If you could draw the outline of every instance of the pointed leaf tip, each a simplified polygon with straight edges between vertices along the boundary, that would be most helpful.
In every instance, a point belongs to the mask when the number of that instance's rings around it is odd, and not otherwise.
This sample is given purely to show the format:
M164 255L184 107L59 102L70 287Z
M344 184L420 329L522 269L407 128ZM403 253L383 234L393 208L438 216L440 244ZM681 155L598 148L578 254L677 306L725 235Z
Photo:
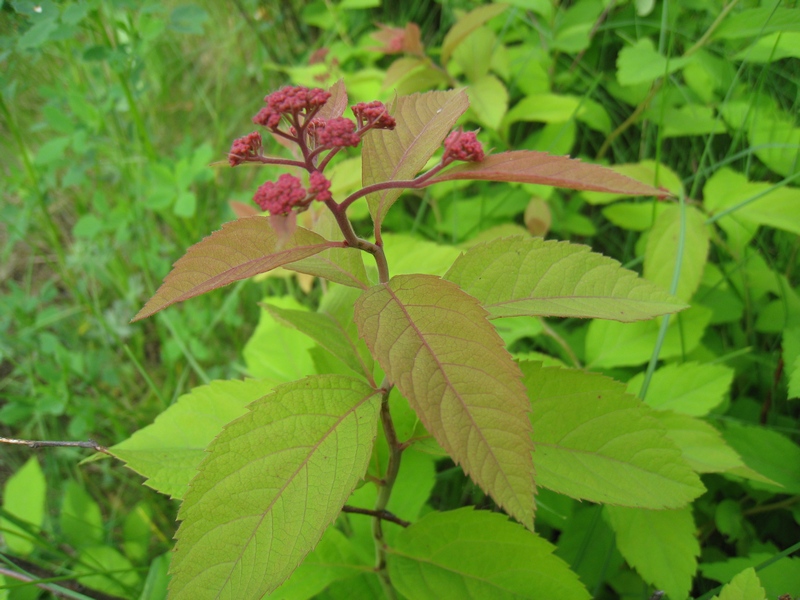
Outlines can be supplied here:
M148 317L173 304L293 262L309 257L329 248L343 247L342 243L329 241L306 229L298 228L285 240L281 240L279 235L272 229L267 218L258 216L243 218L224 224L222 228L188 249L185 255L178 260L158 290L132 320L132 322Z

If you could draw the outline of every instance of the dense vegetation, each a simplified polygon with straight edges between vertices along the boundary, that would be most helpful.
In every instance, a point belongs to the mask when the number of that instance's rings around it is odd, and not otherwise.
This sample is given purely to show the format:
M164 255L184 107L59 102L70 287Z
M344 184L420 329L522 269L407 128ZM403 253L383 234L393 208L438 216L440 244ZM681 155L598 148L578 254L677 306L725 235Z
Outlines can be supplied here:
M620 323L605 320L513 318L495 322L508 350L521 361L567 366L611 376L653 408L663 431L702 480L705 492L684 508L656 512L574 500L588 496L539 489L535 528L596 598L644 598L661 589L671 598L712 597L717 587L739 577L723 594L742 599L800 595L800 559L794 557L800 528L800 452L794 400L800 395L800 190L800 126L796 119L800 97L800 13L791 2L628 2L519 0L496 4L346 0L335 2L178 4L114 2L5 2L0 13L0 102L3 203L0 207L0 436L25 440L96 440L105 447L121 443L197 386L247 375L280 383L341 369L327 350L287 324L289 310L316 310L328 288L317 278L288 272L241 282L174 307L145 322L129 323L185 249L250 209L254 189L283 171L275 167L228 169L225 159L232 140L249 132L263 95L287 83L327 88L343 78L352 103L431 90L465 87L472 106L459 122L495 152L528 148L602 163L675 196L663 201L523 184L455 181L404 194L382 221L392 273L421 272L442 275L460 252L481 242L519 234L584 243L636 271L692 306L669 320ZM2 445L0 467L3 486L0 597L163 598L178 503L142 485L142 478L114 460L91 460L81 448L39 449ZM498 507L449 460L430 448L408 462L415 484L401 500L421 515L467 506ZM329 574L319 598L373 597L381 591L368 575ZM355 151L330 165L334 193L344 196L361 186L360 159ZM373 233L366 203L350 207L360 237ZM183 480L159 482L148 471L149 485L181 498ZM352 515L340 528L355 537L368 518ZM655 485L647 494L669 494Z

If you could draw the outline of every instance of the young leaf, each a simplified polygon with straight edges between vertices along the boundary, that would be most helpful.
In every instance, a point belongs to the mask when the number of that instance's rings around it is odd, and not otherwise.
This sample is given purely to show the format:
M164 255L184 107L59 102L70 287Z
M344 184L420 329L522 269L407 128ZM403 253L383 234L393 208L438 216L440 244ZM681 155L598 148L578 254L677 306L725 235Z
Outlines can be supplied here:
M718 596L714 596L711 600L767 600L766 592L762 586L754 568L749 567L737 575L727 584L723 588Z
M290 310L286 310L269 304L263 304L264 308L278 321L285 323L312 338L320 345L342 361L351 369L360 376L368 378L373 376L364 363L351 339L338 321L326 314L317 312Z
M678 510L660 511L605 506L604 509L616 534L617 546L626 561L648 582L666 591L669 598L687 598L691 590L692 580L697 568L697 557L700 553L700 546L696 536L695 525L690 506Z
M373 130L364 138L363 145L362 179L365 186L380 182L411 179L416 175L442 143L458 119L468 109L468 99L464 90L430 92L423 94L415 94L398 98L393 115L397 121L395 130ZM368 195L368 202L374 222L378 227L391 206L401 194L401 189L390 189Z
M733 380L734 370L722 364L702 364L694 362L679 364L670 364L656 370L650 381L645 401L650 406L659 410L669 410L692 416L702 416L707 414L724 400ZM628 393L638 396L646 374L642 372L630 379L627 384Z
M684 458L694 471L700 473L721 472L745 466L740 457L724 440L720 432L707 422L687 415L674 413L670 411L654 411L653 415L666 427L667 435L681 451Z
M348 98L343 78L339 80L329 87L327 91L332 95L322 107L317 114L317 118L326 120L341 117L346 109L348 102Z
M175 600L203 597L210 589L223 598L257 598L276 589L290 575L330 525L367 468L377 428L380 393L361 382L344 376L315 376L279 387L271 394L250 405L249 412L226 427L207 449L208 453L191 485L179 512L180 525L172 566L171 597Z
M564 156L559 156L537 151L520 150L490 155L480 162L460 163L429 179L426 185L447 181L463 179L531 183L572 189L622 193L628 196L664 196L665 192L639 182L602 166L583 162Z
M247 404L269 393L273 387L273 382L261 380L215 381L208 385L195 388L180 398L156 418L155 422L136 432L129 438L108 449L112 455L125 462L128 467L146 478L146 484L156 490L177 499L182 498L204 455L204 449L222 430L224 426L245 413Z
M261 217L240 218L223 225L221 230L215 232L190 248L175 264L156 293L135 316L132 321L143 319L173 304L292 262L311 256L329 248L342 247L342 243L328 241L314 233L299 227L281 247L277 236L270 226L268 219Z
M547 541L509 521L502 515L467 507L447 512L430 514L398 534L389 551L387 561L391 581L405 597L417 600L433 600L463 598L490 598L494 600L536 600L546 598L566 600L591 598L585 588L562 560L552 554L554 547Z
M3 510L20 520L28 523L33 531L38 531L44 520L45 512L46 482L42 470L36 457L31 457L18 471L8 478L3 488L2 505ZM25 556L34 550L33 534L9 519L0 518L0 526L6 546L17 555Z
M472 248L458 258L444 277L456 284L479 301L490 312L491 318L522 316L549 316L599 318L628 322L646 319L680 310L687 307L657 286L638 277L636 273L622 268L618 262L591 252L589 247L562 242L547 241L537 238L510 237L495 240Z
M427 275L403 275L368 290L356 303L355 317L360 334L383 369L416 411L426 428L463 469L508 512L529 528L533 525L534 493L531 452L530 424L526 415L529 404L520 380L521 374L477 301L449 282Z
M643 275L648 280L659 285L665 289L670 289L679 250L679 241L681 226L681 209L677 206L671 206L657 217L654 225L648 236L645 254ZM705 223L705 216L694 207L688 206L686 210L685 242L683 250L676 296L684 301L689 301L700 284L709 249L709 233Z
M447 33L444 39L441 52L441 64L446 66L455 48L468 37L470 33L485 23L506 10L509 6L501 4L491 4L476 8L459 19L456 23Z
M313 256L285 265L284 268L297 272L320 277L336 283L361 289L367 289L370 285L364 265L361 251L354 248L329 248Z
M647 406L625 392L625 385L603 376L579 371L541 366L537 363L521 363L521 367L531 400L531 413L536 451L533 456L539 485L574 498L625 506L659 509L681 507L702 493L704 488L698 477L683 460L680 452L667 437L664 426L652 416Z

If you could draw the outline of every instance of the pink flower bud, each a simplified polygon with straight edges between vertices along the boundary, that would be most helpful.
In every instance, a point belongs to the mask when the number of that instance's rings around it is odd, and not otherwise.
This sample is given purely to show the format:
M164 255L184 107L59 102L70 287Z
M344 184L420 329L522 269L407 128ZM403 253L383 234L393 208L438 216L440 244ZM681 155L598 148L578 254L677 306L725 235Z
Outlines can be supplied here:
M484 160L484 151L474 132L452 131L444 141L445 152L444 150L443 163L447 164L455 160L478 162Z
M301 86L285 87L268 95L264 99L270 109L278 113L300 113L304 111L308 113L323 106L330 97L330 93L319 88L308 88Z
M235 166L247 161L248 158L257 156L262 146L262 140L261 135L257 132L253 132L241 138L236 139L233 143L228 156L230 165Z
M351 109L358 120L360 128L366 126L377 129L394 129L396 125L396 120L388 114L388 108L381 102L377 101L373 101L368 103L359 103L351 107Z
M329 148L350 146L354 147L358 145L360 141L360 136L355 132L356 126L352 120L341 117L330 119L316 126L314 132L316 136L318 144L323 147Z
M309 182L310 180L309 194L315 196L316 200L324 202L331 199L332 195L330 191L331 182L319 171L315 171L310 174Z
M255 203L264 210L274 215L288 214L294 207L303 205L307 195L300 179L288 174L282 174L276 182L267 182L260 186L254 196Z

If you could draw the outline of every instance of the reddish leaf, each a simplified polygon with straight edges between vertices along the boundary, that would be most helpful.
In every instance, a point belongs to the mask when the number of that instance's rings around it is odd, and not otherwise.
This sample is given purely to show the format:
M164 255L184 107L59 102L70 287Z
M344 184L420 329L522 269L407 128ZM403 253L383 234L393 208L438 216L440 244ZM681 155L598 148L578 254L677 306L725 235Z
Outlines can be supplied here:
M397 127L393 130L373 130L365 137L363 145L363 182L365 186L380 182L410 179L415 176L439 147L458 119L468 109L468 98L463 90L442 92L430 92L423 94L415 94L398 98L393 115L397 121ZM392 189L368 195L370 211L377 227L402 190Z
M348 97L343 79L339 79L337 82L330 86L328 90L331 94L331 96L324 106L318 111L317 117L324 119L329 119L341 117L347 107Z
M522 150L491 155L480 162L462 163L435 176L429 180L428 184L461 179L532 183L581 190L622 193L633 196L642 195L665 197L665 192L632 179L602 166L583 162L566 156L551 155L544 152Z
M156 293L131 321L143 319L173 304L292 262L311 256L329 248L344 247L342 242L331 242L312 232L299 227L279 251L278 246L278 235L271 229L268 218L258 217L249 217L226 223L221 230L215 232L190 248L175 264Z

